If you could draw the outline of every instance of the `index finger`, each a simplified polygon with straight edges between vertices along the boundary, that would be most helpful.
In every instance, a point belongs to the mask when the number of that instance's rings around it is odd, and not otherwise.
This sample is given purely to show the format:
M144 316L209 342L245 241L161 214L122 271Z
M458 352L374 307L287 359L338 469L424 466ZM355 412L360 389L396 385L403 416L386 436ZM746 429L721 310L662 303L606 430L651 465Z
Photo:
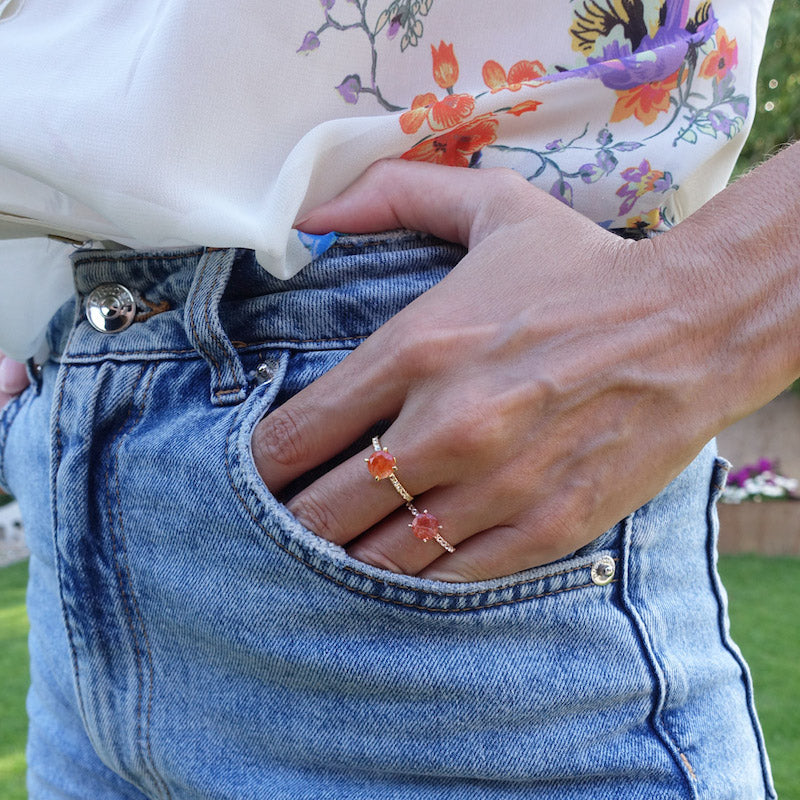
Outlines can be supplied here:
M252 440L253 458L260 475L271 491L277 492L303 474L339 454L381 420L394 418L404 401L393 375L378 376L380 360L371 356L375 345L368 339L341 362L269 414L256 426Z

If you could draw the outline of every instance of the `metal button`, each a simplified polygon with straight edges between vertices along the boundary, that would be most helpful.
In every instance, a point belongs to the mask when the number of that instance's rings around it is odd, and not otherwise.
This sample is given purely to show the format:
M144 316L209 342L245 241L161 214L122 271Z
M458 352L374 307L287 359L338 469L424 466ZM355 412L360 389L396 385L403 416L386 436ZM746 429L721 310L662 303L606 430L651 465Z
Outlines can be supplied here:
M602 556L591 566L591 578L594 583L599 586L607 585L613 580L616 569L616 564L613 558L609 556Z
M99 285L89 294L86 300L86 316L89 322L97 331L107 333L117 333L123 331L133 323L136 313L136 302L131 292L124 285L113 283Z
M255 369L255 383L260 384L271 383L281 363L276 358L268 358L263 361L258 363Z

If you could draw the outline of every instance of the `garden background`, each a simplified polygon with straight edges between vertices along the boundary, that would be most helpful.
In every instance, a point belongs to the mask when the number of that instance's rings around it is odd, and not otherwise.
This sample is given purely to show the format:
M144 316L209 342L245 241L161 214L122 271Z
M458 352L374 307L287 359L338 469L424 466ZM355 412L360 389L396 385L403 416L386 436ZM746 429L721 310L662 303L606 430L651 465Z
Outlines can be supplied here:
M772 762L776 786L782 800L800 800L800 657L800 558L768 558L752 555L723 556L719 567L729 592L733 635L750 663L754 678L755 694ZM800 131L800 0L776 0L758 83L757 114L753 131L740 159L735 175L744 173L787 142L796 140ZM24 562L0 569L0 797L4 800L24 800L25 693L28 681L24 589L28 564Z

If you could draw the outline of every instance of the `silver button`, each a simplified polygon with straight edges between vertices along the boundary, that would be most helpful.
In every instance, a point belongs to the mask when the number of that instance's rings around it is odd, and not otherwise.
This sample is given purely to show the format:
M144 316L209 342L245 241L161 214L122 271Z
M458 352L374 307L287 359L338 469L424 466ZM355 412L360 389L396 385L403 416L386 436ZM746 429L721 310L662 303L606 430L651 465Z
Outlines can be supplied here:
M89 322L97 331L107 333L117 333L123 331L133 323L136 313L136 302L131 292L124 285L113 283L99 285L89 294L86 300L86 316Z
M607 585L613 580L616 569L616 564L613 558L609 556L602 556L591 566L591 578L594 583L599 586Z

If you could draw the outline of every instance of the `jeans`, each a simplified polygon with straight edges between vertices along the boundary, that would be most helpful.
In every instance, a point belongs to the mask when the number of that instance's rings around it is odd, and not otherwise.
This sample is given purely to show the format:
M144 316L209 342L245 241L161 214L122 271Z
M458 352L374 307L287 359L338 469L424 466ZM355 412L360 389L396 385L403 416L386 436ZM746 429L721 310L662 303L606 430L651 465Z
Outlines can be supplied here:
M711 444L657 497L581 550L557 562L504 578L473 584L452 584L393 574L357 561L303 527L267 489L254 466L249 440L261 417L343 358L371 332L455 267L463 251L414 233L344 238L290 282L278 281L261 270L248 250L80 252L74 258L77 300L62 308L50 328L51 357L28 390L0 415L0 481L17 496L25 519L30 549L29 793L33 800L75 798L416 800L568 798L752 798L774 796L746 665L729 637L725 594L716 572L716 501L727 471ZM95 331L84 315L84 300L99 284L122 283L135 297L135 322L118 334Z

